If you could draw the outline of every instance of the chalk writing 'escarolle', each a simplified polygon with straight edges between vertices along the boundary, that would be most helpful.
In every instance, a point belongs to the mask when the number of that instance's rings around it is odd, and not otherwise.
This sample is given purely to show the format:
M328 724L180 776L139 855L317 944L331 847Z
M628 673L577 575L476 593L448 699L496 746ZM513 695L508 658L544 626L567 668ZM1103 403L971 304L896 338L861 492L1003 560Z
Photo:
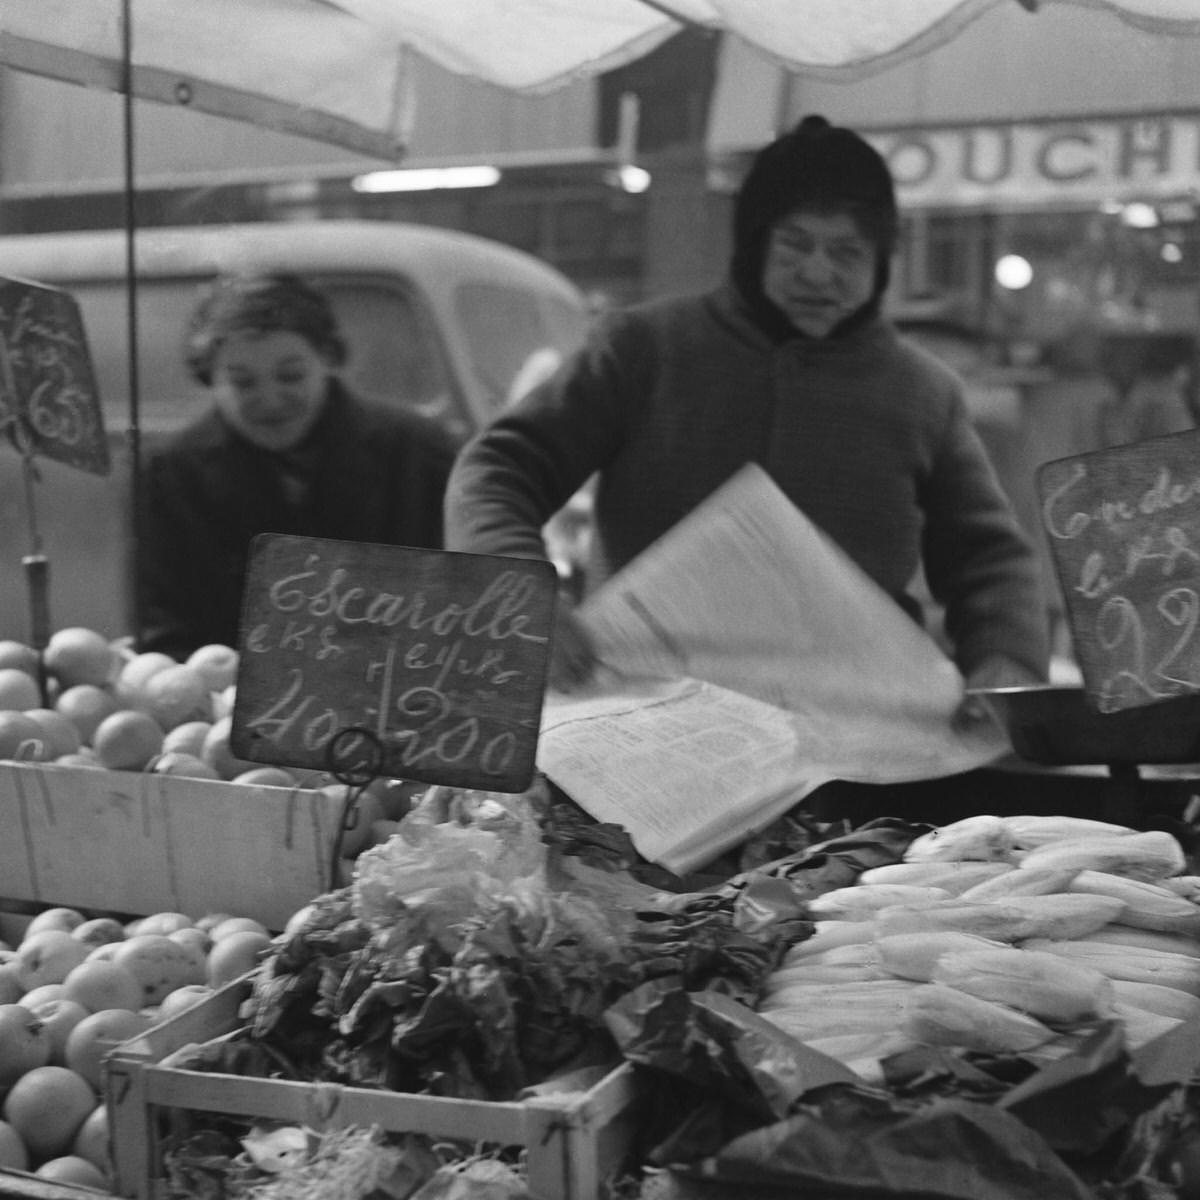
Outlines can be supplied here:
M318 582L320 555L309 555L304 571L278 580L269 590L271 605L280 612L302 612L313 617L331 617L347 625L363 624L387 627L402 627L415 631L428 630L442 637L460 630L468 636L485 636L497 641L513 637L544 643L548 638L528 631L529 617L524 611L536 588L532 577L505 570L489 582L481 594L468 604L453 602L427 612L428 597L420 590L408 595L383 591L371 592L360 586L343 587L350 572L335 566L323 581Z

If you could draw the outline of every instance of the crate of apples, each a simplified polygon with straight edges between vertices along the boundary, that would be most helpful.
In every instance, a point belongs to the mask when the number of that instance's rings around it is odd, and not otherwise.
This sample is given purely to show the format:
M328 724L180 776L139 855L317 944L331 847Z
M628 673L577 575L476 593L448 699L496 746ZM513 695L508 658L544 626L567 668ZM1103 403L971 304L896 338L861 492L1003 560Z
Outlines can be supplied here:
M69 907L52 907L32 917L15 946L0 945L0 1168L29 1172L53 1181L106 1189L112 1181L102 1074L105 1055L115 1046L207 997L212 991L252 971L272 939L267 927L251 917L215 912L194 920L182 913L164 912L127 922L107 915L91 916Z

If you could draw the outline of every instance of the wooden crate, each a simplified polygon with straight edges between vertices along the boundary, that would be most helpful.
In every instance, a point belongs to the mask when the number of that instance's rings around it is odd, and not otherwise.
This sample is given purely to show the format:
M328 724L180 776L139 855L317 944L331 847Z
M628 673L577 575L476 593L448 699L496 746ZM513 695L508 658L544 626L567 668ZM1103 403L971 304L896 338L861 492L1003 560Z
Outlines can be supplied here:
M184 1046L201 1044L236 1030L241 1023L237 1014L251 987L247 978L225 987L194 1007L118 1047L106 1061L106 1094L114 1159L114 1191L118 1196L152 1200L158 1196L162 1168L156 1110L170 1108L287 1121L319 1130L374 1125L391 1132L407 1132L440 1138L525 1148L529 1187L538 1200L601 1200L603 1183L618 1176L634 1134L636 1090L632 1067L617 1066L586 1091L548 1094L508 1103L461 1100L338 1086L180 1070L162 1061Z
M329 888L329 858L339 816L327 796L309 789L252 786L153 774L3 762L0 769L0 895L10 900L140 915L176 910L197 918L213 911L253 917L275 930L282 928L292 913Z
M0 1169L0 1200L115 1200L112 1194L88 1187L42 1179L30 1173Z

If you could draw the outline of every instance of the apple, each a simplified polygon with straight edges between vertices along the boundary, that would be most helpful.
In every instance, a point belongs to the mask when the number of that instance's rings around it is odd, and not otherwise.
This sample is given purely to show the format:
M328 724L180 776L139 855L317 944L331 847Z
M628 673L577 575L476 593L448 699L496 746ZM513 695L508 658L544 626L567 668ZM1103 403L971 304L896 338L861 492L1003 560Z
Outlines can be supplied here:
M71 969L87 957L89 948L63 929L45 929L24 937L16 952L18 976L26 990L48 983L61 983Z
M112 961L120 966L126 967L141 983L143 990L143 1004L148 1005L158 1004L166 994L190 980L192 968L191 958L185 948L164 935L140 933L117 945Z
M10 1088L19 1078L35 1068L48 1064L51 1050L51 1040L40 1018L30 1009L18 1004L0 1005L0 1091Z
M50 1048L49 1063L63 1065L66 1042L73 1028L89 1014L89 1010L82 1004L75 1000L64 997L46 1000L31 1007L30 1011L42 1022L45 1034L50 1038Z
M41 1003L66 997L66 990L62 983L40 985L25 991L17 1002L26 1007L35 1007Z
M0 963L0 1004L15 1003L24 995L25 990L21 982L14 962Z
M138 935L149 934L168 935L178 930L194 926L192 919L183 913L172 911L163 911L149 915L141 920L137 929Z
M195 927L211 934L212 930L231 918L232 914L224 912L211 912L198 919L195 923Z
M119 1044L142 1033L153 1024L150 1018L126 1009L110 1009L90 1014L78 1023L68 1036L64 1053L65 1065L85 1079L98 1094L103 1087L102 1071L104 1058Z
M213 993L213 989L204 983L193 983L181 986L166 995L159 1007L158 1020L163 1021L175 1016L205 999Z
M184 964L181 968L177 986L204 983L207 977L207 951L201 949L197 942L181 941L173 935L166 935L178 948Z
M252 932L266 936L270 933L262 923L253 918L247 917L228 917L208 931L215 944L230 935L245 932Z
M167 934L168 938L182 946L186 949L197 954L202 960L206 957L213 944L213 939L209 933L194 926L176 930Z
M71 932L85 921L83 914L73 908L65 907L53 907L35 915L25 929L24 938L46 929L53 929Z
M248 973L257 966L263 952L271 946L271 938L266 934L251 930L240 930L216 939L207 961L207 982L211 988L218 988Z
M78 940L91 947L95 947L124 940L126 935L123 925L114 918L100 917L88 920L70 932Z

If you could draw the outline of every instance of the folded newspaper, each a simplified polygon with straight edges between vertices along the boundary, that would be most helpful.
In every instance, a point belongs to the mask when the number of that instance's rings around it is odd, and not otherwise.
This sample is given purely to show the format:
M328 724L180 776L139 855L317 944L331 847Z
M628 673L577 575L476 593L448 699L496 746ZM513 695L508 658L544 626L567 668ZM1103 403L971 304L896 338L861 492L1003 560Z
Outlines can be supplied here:
M548 692L543 709L537 765L595 819L623 825L642 856L678 873L693 871L766 826L822 784L835 779L888 783L946 776L991 762L1010 748L998 725L961 730L951 721L964 693L962 677L938 644L791 503L762 469L751 463L584 602L580 612L595 641L602 665L594 685L568 694Z

